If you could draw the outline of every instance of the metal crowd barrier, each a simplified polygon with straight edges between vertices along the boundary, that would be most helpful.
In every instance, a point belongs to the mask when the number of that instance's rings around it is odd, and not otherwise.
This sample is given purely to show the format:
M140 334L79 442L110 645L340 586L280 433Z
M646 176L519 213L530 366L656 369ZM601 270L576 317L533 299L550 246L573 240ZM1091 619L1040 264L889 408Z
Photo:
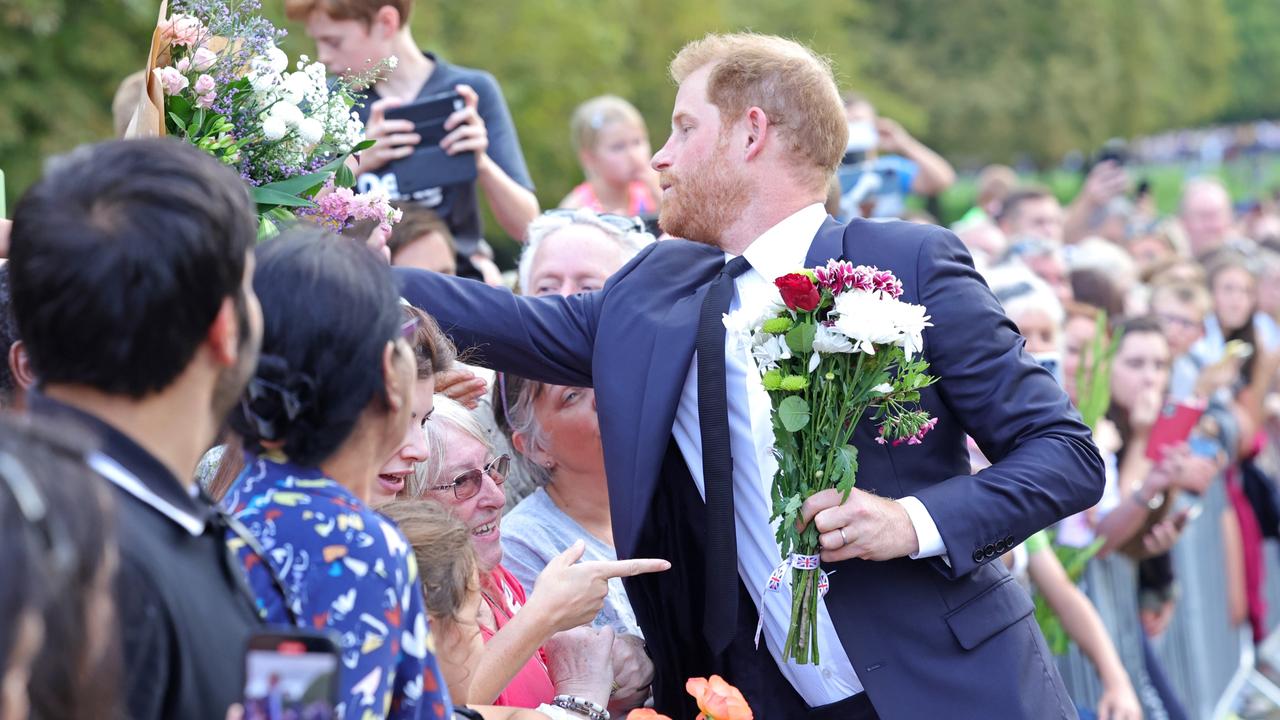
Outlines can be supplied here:
M1164 634L1152 643L1171 687L1191 718L1210 720L1228 717L1246 684L1268 698L1273 689L1279 702L1280 691L1255 670L1252 642L1247 630L1230 624L1221 518L1229 506L1223 481L1217 481L1202 498L1203 509L1199 517L1188 525L1172 555L1180 589L1174 617ZM1091 561L1081 581L1081 588L1094 602L1141 700L1146 720L1163 720L1168 716L1148 675L1143 657L1142 633L1138 609L1136 563L1121 554ZM1067 654L1059 657L1059 667L1072 698L1081 708L1094 709L1102 689L1093 666L1073 644ZM1280 565L1273 554L1269 555L1267 581L1273 618L1280 619Z

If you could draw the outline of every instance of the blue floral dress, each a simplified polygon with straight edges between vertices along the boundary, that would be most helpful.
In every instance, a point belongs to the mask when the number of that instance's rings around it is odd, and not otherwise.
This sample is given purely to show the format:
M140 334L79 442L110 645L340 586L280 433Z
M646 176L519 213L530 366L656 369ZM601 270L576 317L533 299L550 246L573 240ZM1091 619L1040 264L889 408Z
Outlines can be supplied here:
M255 539L271 568L265 567L258 552L234 531L228 533L228 544L241 562L265 622L286 625L296 618L298 626L332 631L340 640L341 663L338 717L356 720L379 718L445 719L452 707L435 658L414 554L396 525L368 507L351 492L316 469L296 466L279 459L251 456L222 504Z

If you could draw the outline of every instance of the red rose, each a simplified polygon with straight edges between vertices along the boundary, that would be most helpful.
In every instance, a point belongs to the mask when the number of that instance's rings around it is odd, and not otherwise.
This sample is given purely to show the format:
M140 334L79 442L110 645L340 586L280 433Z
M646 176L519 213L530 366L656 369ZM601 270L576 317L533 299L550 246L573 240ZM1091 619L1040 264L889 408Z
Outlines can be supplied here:
M796 273L780 276L774 281L779 290L783 301L788 308L797 311L812 312L819 306L821 298L818 288L807 275Z

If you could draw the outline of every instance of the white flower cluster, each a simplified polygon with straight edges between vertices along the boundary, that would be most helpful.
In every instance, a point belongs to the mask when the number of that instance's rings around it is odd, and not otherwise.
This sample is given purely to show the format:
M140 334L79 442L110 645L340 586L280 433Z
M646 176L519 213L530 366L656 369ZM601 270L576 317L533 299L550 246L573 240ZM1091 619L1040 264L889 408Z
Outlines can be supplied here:
M839 313L834 323L834 329L852 343L853 349L841 352L859 351L875 355L875 344L901 346L908 360L921 351L923 344L922 334L925 328L932 326L923 306L903 302L884 293L874 291L852 290L840 294L835 297L834 313Z
M264 55L253 59L248 77L254 92L254 99L264 139L276 144L273 160L287 165L300 166L306 163L316 145L323 143L344 151L359 143L364 136L364 126L343 95L331 89L322 63L308 62L305 56L300 59L294 72L286 72L289 60L283 51L273 48Z
M889 293L873 289L848 288L834 294L834 305L828 316L831 323L817 323L808 370L812 372L819 366L822 356L840 353L849 354L861 352L874 356L877 346L895 345L901 347L908 361L923 349L923 330L932 325L924 307L904 302ZM791 317L777 288L770 285L768 292L748 296L743 299L740 308L723 316L723 323L730 337L735 338L740 346L748 349L762 373L776 368L779 362L793 357L783 334L765 332L766 323L774 319Z

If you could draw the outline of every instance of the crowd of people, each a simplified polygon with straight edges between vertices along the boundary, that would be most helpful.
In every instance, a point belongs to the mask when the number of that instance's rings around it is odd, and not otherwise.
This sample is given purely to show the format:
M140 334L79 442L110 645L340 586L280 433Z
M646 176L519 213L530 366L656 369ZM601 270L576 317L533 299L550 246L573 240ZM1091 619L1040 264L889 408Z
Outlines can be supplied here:
M361 112L372 147L358 157L358 182L396 198L405 215L386 239L360 225L340 236L302 224L258 246L254 208L238 175L192 147L164 139L106 141L56 157L16 206L0 282L0 401L8 411L0 416L0 718L152 718L303 717L243 707L245 643L269 626L329 631L340 656L336 718L605 718L653 704L654 661L623 579L670 569L669 559L618 558L596 396L589 378L559 386L571 369L532 379L483 367L502 347L456 347L431 315L401 299L406 268L469 277L534 298L597 292L650 245L668 241L656 221L665 195L641 113L619 96L589 98L565 121L585 178L554 210L540 211L510 113L493 76L421 51L407 28L413 0L286 0L289 16L303 25L331 73L363 73L393 55L400 62L366 92ZM1209 176L1186 181L1176 214L1164 218L1121 157L1096 162L1069 204L1002 165L981 171L976 206L952 228L1036 361L1081 408L1110 398L1090 429L1107 468L1102 500L1015 547L1000 545L1008 571L1046 603L1094 667L1104 689L1095 706L1078 709L1110 720L1190 716L1149 647L1167 628L1180 592L1170 557L1208 488L1221 483L1232 502L1223 522L1232 620L1267 636L1262 540L1280 535L1280 500L1272 477L1280 468L1280 208L1263 201L1240 213L1224 185ZM826 208L834 217L930 223L908 200L939 194L956 180L948 162L852 91L843 98L849 136L844 160L829 181ZM410 121L387 119L386 110L455 87L465 100L435 152L476 154L475 180L402 195L398 176L429 160ZM1063 548L1131 562L1139 613L1104 619L1063 567ZM503 230L523 243L518 266L504 276L482 234L478 199L483 194ZM1115 650L1122 637L1147 647L1139 668ZM1181 412L1193 418L1181 436L1166 438L1164 420ZM970 441L972 472L988 467L981 447Z

